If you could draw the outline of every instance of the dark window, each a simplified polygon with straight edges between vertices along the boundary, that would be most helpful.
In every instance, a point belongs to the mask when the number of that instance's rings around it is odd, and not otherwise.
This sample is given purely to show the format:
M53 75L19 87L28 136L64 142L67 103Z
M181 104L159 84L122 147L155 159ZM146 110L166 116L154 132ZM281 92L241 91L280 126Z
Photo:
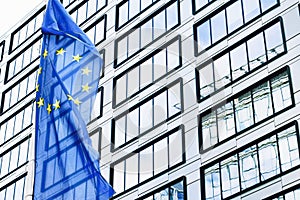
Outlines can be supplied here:
M116 28L115 26L116 31L122 27L127 24L146 10L152 6L157 2L160 0L123 0L123 1L118 4L117 3L116 10Z
M292 94L292 88L288 66L267 77L254 85L253 85L231 98L226 100L226 104L221 104L216 106L212 109L204 112L200 114L200 122L199 124L200 128L199 132L202 143L200 145L202 150L207 150L218 144L227 140L240 133L269 118L278 114L284 110L288 109L292 106L294 106L294 100Z
M255 19L262 16L267 12L276 7L280 5L278 0L233 0L235 1L230 1L222 6L219 9L195 24L194 27L194 38L197 42L195 44L195 55L197 56L203 52L207 49L220 42L221 40L226 38L230 35L243 27ZM280 40L277 42L280 43ZM200 0L193 0L198 1Z
M11 173L15 171L19 168L25 165L28 161L28 156L30 141L30 136L25 138L16 144L12 147L11 147L3 153L0 156L1 170L0 175L0 179L2 179Z
M286 51L286 44L284 38L283 27L280 18L273 21L255 32L254 34L235 44L228 49L224 51L212 58L212 61L202 64L196 68L196 75L198 92L198 103L214 93L244 77L245 75L283 55Z
M185 177L181 177L159 188L152 192L141 197L135 200L151 200L160 199L181 200L185 200L187 199L186 192L186 179Z
M10 199L8 198L14 199L18 199L22 200L25 199L25 189L26 175L28 174L23 174L16 179L4 186L0 189L0 198L3 199Z
M150 143L140 148L129 154L125 157L111 164L111 169L110 182L117 194L112 198L115 198L159 176L184 163L185 162L185 158L184 154L185 144L183 131L183 127L177 127L156 139Z
M205 166L200 169L202 180L201 186L202 192L202 199L229 199L248 191L259 184L263 184L279 176L283 175L289 171L297 169L300 163L299 150L299 136L298 125L296 121L294 121L260 138L244 147L241 148ZM277 148L282 145L281 141L285 141L285 148ZM291 156L289 155L294 154L293 159L286 159L286 155ZM289 149L292 145L296 148ZM283 158L286 162L282 162Z
M33 122L34 103L30 102L18 111L17 112L13 114L0 124L0 129L1 133L0 138L0 145L10 140L15 136L32 126Z
M179 36L178 36L159 48L148 56L137 63L121 74L114 78L114 86L113 107L116 107L139 93L150 86L157 81L166 76L172 72L180 67L182 62L181 57L181 40Z
M116 117L112 121L112 151L113 151L129 143L153 129L171 119L177 116L181 113L183 109L182 100L182 79L177 79L177 80L161 89L161 90L152 95L138 104Z
M158 10L143 21L127 32L115 40L115 44L114 67L117 67L138 53L151 44L159 38L160 38L176 27L180 24L179 9L179 2L175 0L172 0Z
M36 78L37 72L36 74L37 67L24 77L9 88L2 93L1 111L1 115L2 114L16 105L22 100L35 91L36 87Z

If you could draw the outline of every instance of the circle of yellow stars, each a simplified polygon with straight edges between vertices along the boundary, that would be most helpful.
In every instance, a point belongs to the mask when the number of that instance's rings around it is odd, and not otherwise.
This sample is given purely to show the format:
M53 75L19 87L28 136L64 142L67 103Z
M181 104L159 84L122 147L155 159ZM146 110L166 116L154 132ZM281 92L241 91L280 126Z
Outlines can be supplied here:
M46 109L49 115L53 110L52 109L56 110L60 109L60 101L58 100L56 100L54 104L47 103ZM78 106L82 103L78 98L74 99L69 93L67 96L68 100L73 102L74 104ZM82 75L86 75L88 76L92 71L87 67L81 69L81 73ZM37 102L38 108L45 106L45 101L41 96ZM88 93L92 87L91 87L87 84L81 86L82 88L82 92L86 92ZM60 49L56 50L56 54L57 56L62 55L67 51L61 47ZM73 61L80 62L80 60L83 58L78 54L73 56ZM48 51L45 49L42 55L44 59L48 56ZM39 67L37 72L38 74L38 76L43 73L42 72L43 68L41 67ZM36 87L36 92L39 92L39 84L37 84Z

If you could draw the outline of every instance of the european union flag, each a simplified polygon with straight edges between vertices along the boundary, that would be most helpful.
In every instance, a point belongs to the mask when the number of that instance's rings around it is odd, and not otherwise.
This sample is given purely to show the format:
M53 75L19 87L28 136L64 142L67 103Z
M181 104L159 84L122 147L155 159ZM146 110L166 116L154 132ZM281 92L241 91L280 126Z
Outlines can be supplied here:
M95 97L98 90L98 84L103 61L95 47L80 28L73 22L70 16L63 7L58 0L49 0L42 26L43 38L43 44L40 61L40 67L38 71L38 81L36 87L37 94L36 97L37 104L36 109L36 146L35 150L36 159L34 189L34 199L108 199L113 195L114 191L104 178L100 175L99 158L99 154L92 149L91 142L86 127L87 121L89 123Z

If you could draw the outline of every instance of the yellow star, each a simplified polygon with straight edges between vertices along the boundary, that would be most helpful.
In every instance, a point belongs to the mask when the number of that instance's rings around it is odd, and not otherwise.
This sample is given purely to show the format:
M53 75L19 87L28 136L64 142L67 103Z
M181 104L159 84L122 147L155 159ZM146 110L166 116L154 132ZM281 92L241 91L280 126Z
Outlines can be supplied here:
M42 68L41 66L38 70L38 74L39 76L42 72Z
M36 92L40 91L39 90L39 84L37 84L36 87Z
M82 68L81 71L82 71L82 75L90 75L88 74L92 71L88 69L88 67L85 68Z
M45 48L43 55L44 59L45 58L48 56L48 52Z
M67 95L68 99L68 100L73 101L74 100L72 96L71 95Z
M38 104L38 108L39 108L44 105L44 99L42 98L41 97L37 103Z
M81 61L79 60L83 58L78 55L80 54L75 55L77 56L73 56L73 60L74 60L78 62Z
M50 114L52 110L51 109L51 104L48 104L47 109L45 109L49 112L47 113Z
M60 107L60 101L56 100L55 104L53 104L55 110L59 109Z
M56 55L63 55L66 51L62 48L56 51Z
M77 97L74 101L75 104L78 105L82 103L81 100L80 102L78 98Z
M88 84L84 85L82 87L82 92L90 92L88 91L92 88L88 86Z

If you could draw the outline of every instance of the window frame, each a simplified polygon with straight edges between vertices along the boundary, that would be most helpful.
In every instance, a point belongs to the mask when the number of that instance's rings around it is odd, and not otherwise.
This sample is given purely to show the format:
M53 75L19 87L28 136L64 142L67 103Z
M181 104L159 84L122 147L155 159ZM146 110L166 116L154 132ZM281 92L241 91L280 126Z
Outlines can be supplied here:
M156 178L171 171L172 170L185 163L186 161L185 144L184 125L179 125L181 126L176 127L148 143L130 153L129 153L125 156L110 164L110 175L109 182L113 187L114 173L114 166L122 162L123 162L128 158L132 156L130 155L137 154L139 158L139 153L143 150L149 147L153 146L160 141L164 139L168 139L171 135L179 131L180 131L182 139L182 161L178 163L171 167L168 165L168 168L162 171L157 174L154 174L154 167L153 170L153 176L133 186L128 189L126 189L118 194L111 197L111 200L115 199L134 189L135 189ZM152 161L154 164L154 150L152 149L153 154L152 155ZM168 144L168 159L169 157L169 142ZM124 177L124 187L126 181ZM138 170L140 170L140 166L138 166ZM125 176L125 169L123 173ZM169 164L170 160L168 163Z
M239 153L240 153L248 148L252 146L258 146L258 143L270 138L275 135L277 144L278 144L278 140L277 135L281 132L288 129L288 128L295 127L296 134L298 135L297 140L298 147L299 151L299 159L300 157L300 149L299 126L297 121L293 121L280 127L271 132L270 132L263 136L239 148L216 159L211 162L200 167L200 183L201 199L206 199L205 192L205 170L214 165L218 165L218 167L221 173L221 162L235 155L238 155L238 164L239 174L241 173L240 170L239 157ZM222 181L220 178L220 191L221 199L228 199L234 198L251 190L272 181L276 179L300 168L300 164L289 169L285 171L282 171L281 168L280 157L280 153L278 149L279 170L280 170L279 174L277 174L265 180L261 180L260 177L261 175L262 174L258 173L259 178L259 182L251 186L244 189L242 189L241 185L240 174L239 176L240 191L224 198L223 198L222 189ZM262 172L260 170L260 160L258 156L257 164L258 162L257 170L258 168L258 172ZM256 147L256 149L257 155L259 151Z
M198 126L199 146L199 150L200 154L202 154L211 150L216 147L221 145L241 134L249 130L258 125L263 123L268 120L275 117L288 110L294 107L295 107L295 99L293 89L292 79L289 66L286 66L282 68L273 73L257 82L255 84L251 85L220 103L200 113L197 118L198 118ZM232 102L237 98L244 94L250 92L251 96L251 101L252 109L253 107L252 102L253 104L252 90L264 83L267 82L271 82L272 79L282 73L286 72L289 79L289 81L288 81L291 94L291 105L288 106L281 110L277 112L276 113L273 109L273 114L257 122L253 121L253 124L239 131L237 129L236 115L236 111L235 104L233 104L233 113L235 125L234 130L235 128L235 134L221 141L218 141L217 143L205 149L203 149L203 141L202 124L202 118L208 114L212 113L213 112L222 106L230 102ZM270 93L272 96L272 87L270 87L271 92ZM219 140L219 133L217 130L218 140ZM252 111L254 115L254 108ZM254 120L254 116L253 114L253 118ZM270 98L273 99L273 97Z
M4 54L5 44L5 40L3 40L0 44L0 64L3 60Z
M28 172L26 172L22 174L13 180L6 184L0 188L0 192L3 190L7 189L8 187L16 183L22 179L25 178L23 188L23 196L25 192L26 180Z
M112 125L111 126L111 139L110 152L114 152L126 146L151 131L160 126L165 122L167 122L173 119L182 114L184 110L183 89L183 80L182 78L178 78L178 79L169 84L162 88L158 91L153 94L127 110L115 117L111 120ZM180 90L180 98L181 108L180 112L179 112L175 114L170 117L167 116L167 119L155 125L141 133L140 133L135 137L129 140L117 147L115 147L115 143L116 135L115 137L116 120L118 120L127 115L132 111L141 106L150 100L152 100L159 95L176 85L177 84L179 84ZM152 111L152 118L154 114Z
M84 32L86 32L92 29L99 23L103 20L104 20L104 30L103 39L94 44L96 46L97 46L101 43L106 40L106 36L107 24L107 16L105 13L104 15L100 17L96 20L90 25L86 28L85 27ZM86 22L82 23L83 24ZM92 42L94 43L93 40ZM106 1L107 3L107 0Z
M265 11L262 12L249 21L248 22L244 22L243 25L240 26L234 30L230 32L228 32L228 30L227 17L225 13L225 19L226 25L225 23L226 29L226 35L219 39L215 42L211 42L211 45L199 51L198 46L199 42L198 41L198 35L197 28L202 24L208 21L209 21L209 24L211 24L210 22L212 18L223 11L227 12L226 11L226 8L238 1L243 1L241 0L234 0L226 3L216 10L211 13L210 14L194 24L193 27L193 35L195 43L194 44L194 53L195 57L196 57L202 54L206 51L212 48L227 38L228 38L253 22L267 13L280 6L280 2L281 1L277 0L277 4L276 4ZM210 40L212 40L212 36L211 30L210 32ZM259 0L259 4L261 4L261 0ZM212 29L211 25L210 26L210 31L211 29ZM242 13L244 14L244 9Z
M207 0L210 1L198 9L196 7L196 1L198 0L192 0L192 14L195 15L206 8L207 7L214 3L216 1L218 0Z
M167 76L181 67L182 67L182 51L181 36L179 35L170 40L142 59L138 62L133 65L120 74L113 78L113 91L112 106L114 109L123 104L131 98L137 95L148 88ZM175 68L172 69L168 72L167 72L159 78L150 83L146 86L142 87L143 88L135 92L131 96L127 97L118 103L116 103L116 99L117 97L116 93L117 89L117 81L131 71L135 69L140 67L140 65L149 59L152 58L160 52L164 51L168 52L165 50L171 45L176 43L177 41L178 43L179 61L179 65Z
M154 43L161 38L166 35L173 30L177 28L181 24L180 11L180 5L179 0L171 0L163 6L144 19L139 23L125 33L120 36L116 39L114 41L114 47L115 45L114 52L114 65L113 65L115 69L119 67L133 57ZM163 11L166 11L168 7L174 3L177 2L177 11L178 23L173 27L166 31L158 37L154 38L153 39L151 42L144 46L142 46L135 52L120 62L118 64L118 57L119 59L118 52L118 42L122 41L125 38L127 38L126 41L128 41L128 38L127 37L132 33L138 29L141 28L142 25L146 24L149 20L153 19L156 15ZM126 49L126 51L128 55L128 51ZM152 25L152 29L154 28Z
M263 200L274 200L275 198L279 198L279 197L287 194L287 193L295 191L300 189L300 184L297 184L287 189L285 189L279 192L267 197L262 199Z
M226 88L227 88L237 82L265 66L284 55L287 54L287 44L282 17L278 17L262 27L253 32L246 37L231 46L223 51L214 56L213 56L211 60L206 61L195 68L196 88L197 102L200 103L213 96L221 91ZM279 23L281 28L282 35L283 47L284 51L273 57L257 67L252 70L250 69L246 74L242 75L237 78L233 79L232 72L232 63L229 63L230 71L231 78L230 76L231 81L222 87L218 89L216 89L211 93L205 97L201 98L200 87L200 80L199 71L203 68L209 65L209 64L212 65L212 70L216 69L213 65L213 64L216 60L220 58L226 54L228 54L229 58L231 59L230 51L231 52L238 48L242 45L244 45L246 50L246 56L248 59L248 54L249 54L247 42L248 41L261 33L265 36L264 31L276 24ZM216 81L215 80L215 76L213 75L214 80L213 84L215 85ZM249 60L247 59L247 65L249 65ZM266 47L265 43L264 41L264 46Z

